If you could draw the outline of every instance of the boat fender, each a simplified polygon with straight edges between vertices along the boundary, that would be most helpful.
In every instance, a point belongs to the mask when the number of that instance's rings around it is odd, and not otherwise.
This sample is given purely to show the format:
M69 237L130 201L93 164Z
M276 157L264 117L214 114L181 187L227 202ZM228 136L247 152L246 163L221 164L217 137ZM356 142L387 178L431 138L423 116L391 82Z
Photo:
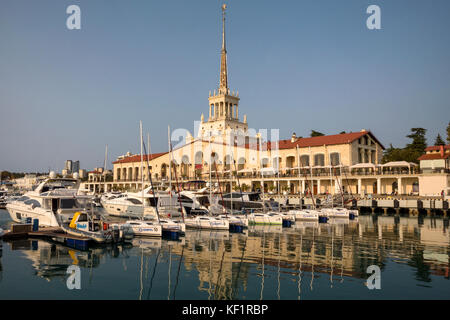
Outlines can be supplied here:
M109 226L107 223L103 223L103 229L104 231L108 230Z

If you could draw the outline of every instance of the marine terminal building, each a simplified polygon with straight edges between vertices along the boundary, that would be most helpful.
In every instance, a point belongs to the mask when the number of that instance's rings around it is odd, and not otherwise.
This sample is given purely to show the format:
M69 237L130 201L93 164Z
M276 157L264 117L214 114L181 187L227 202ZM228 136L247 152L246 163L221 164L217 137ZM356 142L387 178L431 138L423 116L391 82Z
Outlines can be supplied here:
M148 171L152 174L153 183L169 185L169 179L174 187L177 181L183 184L191 180L209 180L226 192L237 189L238 181L244 191L261 190L263 183L265 192L289 194L305 194L311 192L315 194L336 194L342 189L347 193L363 195L372 194L396 194L407 195L440 196L443 189L448 194L450 183L448 154L444 161L444 165L440 162L435 165L433 161L438 160L434 148L429 148L426 155L419 159L427 168L423 170L413 163L401 162L381 164L382 153L385 148L372 132L367 130L316 137L298 138L294 133L290 139L282 140L265 137L259 132L249 129L246 114L241 121L239 110L239 93L229 89L225 27L225 7L222 9L222 44L220 62L219 88L209 93L209 107L207 121L203 114L195 137L188 135L184 145L169 152L154 153L143 157L144 166L141 170L141 156L129 154L118 158L113 164L113 181L101 183L101 175L91 175L86 185L87 189L97 192L121 189L140 189L150 185Z

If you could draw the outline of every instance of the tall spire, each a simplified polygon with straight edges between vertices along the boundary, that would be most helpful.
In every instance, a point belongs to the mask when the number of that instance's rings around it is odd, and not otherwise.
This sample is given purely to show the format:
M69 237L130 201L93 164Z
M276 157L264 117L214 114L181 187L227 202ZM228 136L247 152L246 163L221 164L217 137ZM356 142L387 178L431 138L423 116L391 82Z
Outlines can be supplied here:
M219 93L226 94L228 94L228 89L227 68L227 53L226 49L225 30L225 11L228 5L224 4L222 6L222 22L223 26L222 31L222 41L221 58L220 79L219 89Z

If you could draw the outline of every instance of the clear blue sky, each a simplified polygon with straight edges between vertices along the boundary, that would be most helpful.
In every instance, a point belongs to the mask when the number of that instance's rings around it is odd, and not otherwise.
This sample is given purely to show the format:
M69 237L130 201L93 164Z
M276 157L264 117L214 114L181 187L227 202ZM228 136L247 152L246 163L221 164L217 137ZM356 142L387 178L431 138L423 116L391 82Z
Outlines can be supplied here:
M138 123L143 119L145 132L150 132L153 152L167 151L167 127L193 129L193 121L208 113L208 92L217 88L220 50L220 0L95 0L43 0L37 1L1 0L0 9L0 170L31 171L61 170L66 159L80 160L82 168L90 169L103 163L105 144L109 146L110 160L128 151L139 153ZM450 119L450 18L450 0L398 0L394 1L364 0L294 0L290 1L230 0L228 4L227 37L230 88L240 92L240 117L246 114L251 128L280 128L281 138L288 138L293 131L299 136L308 136L311 128L329 134L370 128L386 147L391 143L402 148L409 140L405 137L413 126L428 128L428 143L432 144L438 132L445 138L445 129ZM366 9L371 3L381 6L381 30L370 31L366 27ZM68 30L66 8L73 3L81 7L81 30Z

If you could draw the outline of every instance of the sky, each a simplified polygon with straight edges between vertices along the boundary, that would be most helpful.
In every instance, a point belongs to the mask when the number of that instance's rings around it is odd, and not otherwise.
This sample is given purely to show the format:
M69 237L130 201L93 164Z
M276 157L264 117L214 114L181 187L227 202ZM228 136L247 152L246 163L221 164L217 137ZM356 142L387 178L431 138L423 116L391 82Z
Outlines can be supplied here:
M217 0L42 0L38 1L0 0L0 170L33 172L63 169L65 159L79 160L81 167L90 170L103 164L106 144L109 163L128 151L139 153L139 121L143 120L144 134L150 133L152 152L167 151L167 126L192 130L203 112L208 117L208 94L218 86L221 38L221 2ZM445 139L446 127L450 120L450 18L450 0L398 0L394 1L364 0L279 0L228 0L226 25L229 83L231 90L238 90L240 98L239 112L241 119L246 114L249 127L257 130L280 128L280 138L289 138L294 131L299 136L308 137L312 129L328 134L365 129L370 130L386 146L404 147L411 127L427 128L427 142L432 145L438 133ZM81 8L81 30L68 30L66 8L74 4ZM366 25L369 5L378 5L381 10L381 30L369 30Z

